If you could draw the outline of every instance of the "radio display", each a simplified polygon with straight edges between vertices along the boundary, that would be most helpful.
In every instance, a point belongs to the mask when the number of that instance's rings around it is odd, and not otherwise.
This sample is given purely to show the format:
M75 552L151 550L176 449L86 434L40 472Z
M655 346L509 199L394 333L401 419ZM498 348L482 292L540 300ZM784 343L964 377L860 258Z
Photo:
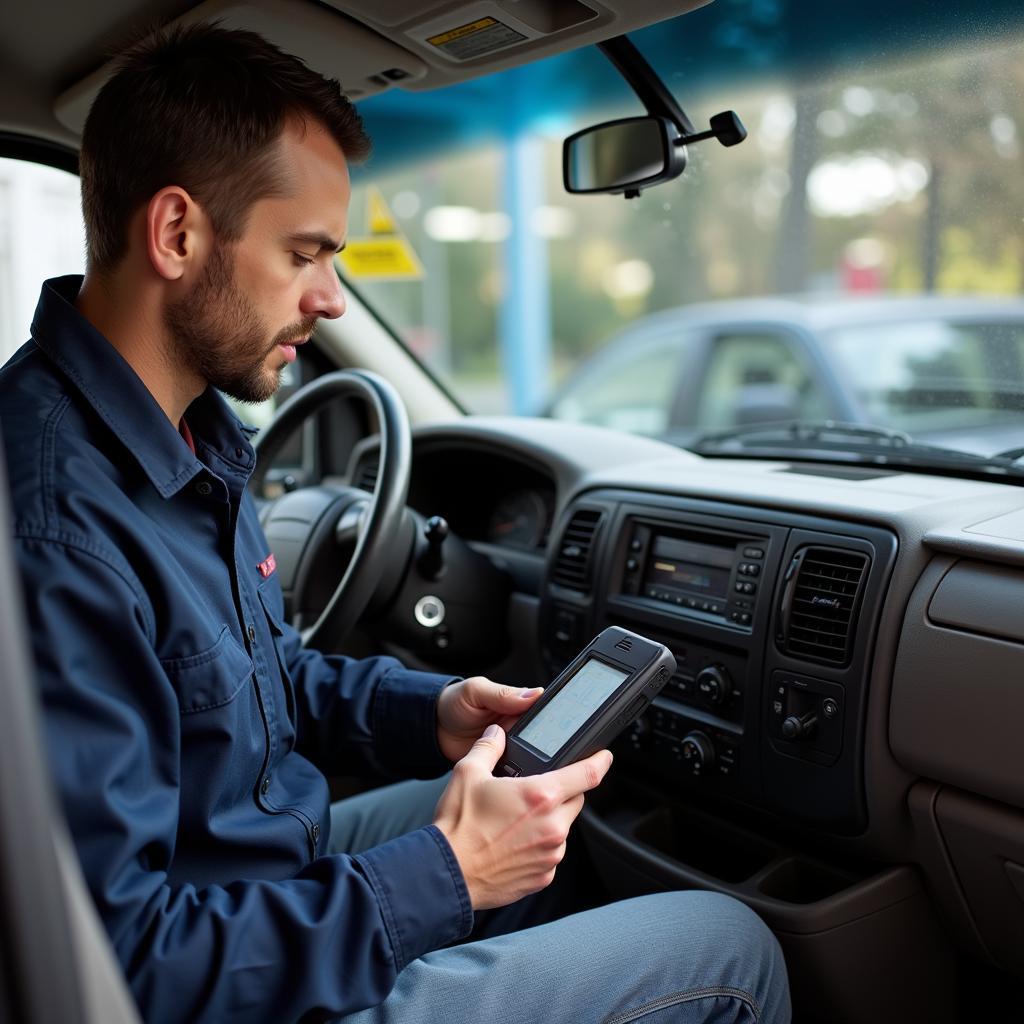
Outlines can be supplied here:
M734 548L724 549L710 545L693 543L662 536L654 539L645 574L644 586L658 586L705 597L722 599L727 597L734 553Z

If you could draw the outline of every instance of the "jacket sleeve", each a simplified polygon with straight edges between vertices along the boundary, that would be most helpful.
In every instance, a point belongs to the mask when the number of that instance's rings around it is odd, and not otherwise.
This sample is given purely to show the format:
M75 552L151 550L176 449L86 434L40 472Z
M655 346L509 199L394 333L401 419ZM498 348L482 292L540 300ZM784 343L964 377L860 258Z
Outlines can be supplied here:
M405 669L397 660L385 656L356 660L303 648L300 634L283 620L283 604L275 578L261 589L265 609L274 622L286 668L296 693L297 749L329 776L366 770L391 778L434 778L451 768L451 764L438 747L436 707L438 694L455 677Z
M82 540L22 535L16 540L53 772L86 879L144 1018L150 1022L271 1022L343 1015L383 1001L404 965L428 951L464 937L472 926L472 911L460 869L443 835L431 826L354 856L322 857L288 880L239 880L223 885L172 884L167 876L174 857L179 813L180 712L177 697L155 654L153 614L142 587L125 563Z

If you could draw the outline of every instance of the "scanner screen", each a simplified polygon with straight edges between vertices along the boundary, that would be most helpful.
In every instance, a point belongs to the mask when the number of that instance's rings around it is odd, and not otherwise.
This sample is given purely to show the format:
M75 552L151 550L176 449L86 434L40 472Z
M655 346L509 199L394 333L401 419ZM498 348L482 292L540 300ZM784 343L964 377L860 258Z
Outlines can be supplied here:
M630 675L591 657L556 694L544 708L519 734L520 739L551 758L571 738Z

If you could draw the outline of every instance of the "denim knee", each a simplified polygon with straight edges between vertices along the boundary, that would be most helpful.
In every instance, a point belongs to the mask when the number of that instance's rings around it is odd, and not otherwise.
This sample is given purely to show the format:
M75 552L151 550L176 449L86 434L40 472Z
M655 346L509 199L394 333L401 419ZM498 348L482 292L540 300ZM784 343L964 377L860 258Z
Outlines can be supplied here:
M641 899L657 901L657 913L645 908L649 923L658 920L657 935L650 938L675 950L679 958L681 970L690 984L697 978L701 986L747 993L754 1006L756 1019L768 1024L784 1024L790 1020L789 988L784 958L777 939L759 916L742 902L724 894L702 891L666 892Z

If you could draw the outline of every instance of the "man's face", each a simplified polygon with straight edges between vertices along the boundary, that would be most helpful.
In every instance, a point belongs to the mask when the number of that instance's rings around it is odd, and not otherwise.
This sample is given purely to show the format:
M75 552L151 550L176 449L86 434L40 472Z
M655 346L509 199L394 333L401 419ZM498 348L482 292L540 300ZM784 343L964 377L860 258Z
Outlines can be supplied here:
M334 255L345 239L350 188L347 166L343 154L328 133L315 124L289 123L279 141L279 156L290 184L286 194L256 201L250 209L242 239L232 243L215 242L199 278L186 295L167 306L164 320L174 347L173 358L214 387L241 401L263 402L277 391L282 367L296 358L295 345L307 341L318 319L339 317L344 310L344 300L333 264Z

